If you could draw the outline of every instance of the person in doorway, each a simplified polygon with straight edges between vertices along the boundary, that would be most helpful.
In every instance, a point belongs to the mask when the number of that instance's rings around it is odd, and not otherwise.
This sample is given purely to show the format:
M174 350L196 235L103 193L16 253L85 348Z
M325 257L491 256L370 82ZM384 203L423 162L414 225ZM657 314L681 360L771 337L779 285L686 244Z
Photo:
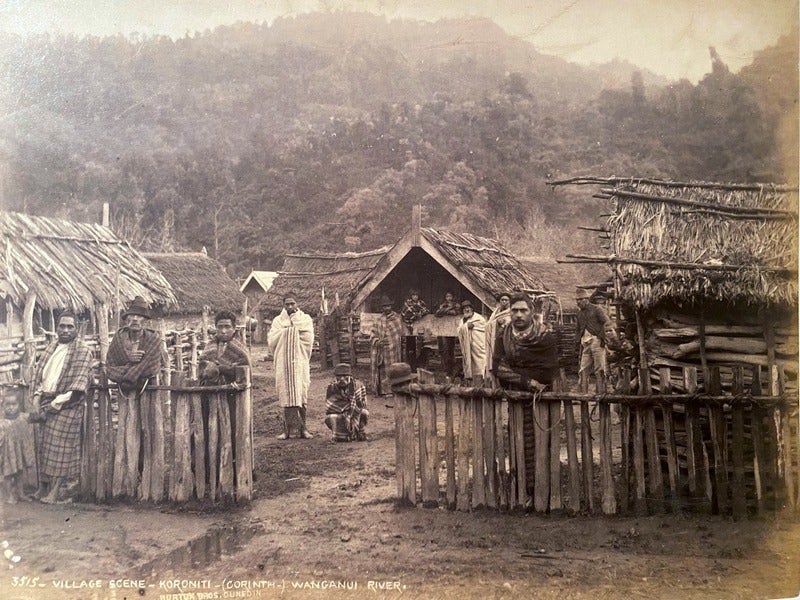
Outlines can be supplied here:
M39 448L39 487L34 497L46 503L58 503L72 501L60 495L68 480L78 476L81 451L81 435L83 420L85 396L89 385L93 358L91 350L78 336L77 319L75 314L65 310L59 315L56 331L57 339L49 345L38 362L33 380L34 404L42 421Z
M453 377L455 364L455 336L438 336L437 343L443 372L448 377ZM443 301L438 307L435 313L436 317L456 316L461 314L460 306L455 300L452 292L447 291Z
M422 319L426 315L430 313L425 302L420 299L418 290L410 289L410 297L405 300L400 315L406 327L406 351L407 361L415 371L418 359L417 350L417 339L414 334L413 327L415 323Z
M604 378L607 364L606 353L607 338L606 332L610 325L610 320L606 312L599 306L590 302L591 295L588 290L578 288L576 292L576 303L579 309L577 318L576 342L579 355L579 378L583 381L588 381L589 373L594 373L597 380Z
M491 372L504 389L537 392L542 391L553 382L558 371L558 353L556 336L537 317L534 304L527 294L519 293L511 296L510 301L511 322L496 336ZM535 473L534 450L534 426L532 406L526 402L523 406L523 423L524 455L526 479L530 492Z
M370 333L370 340L371 382L376 394L381 395L387 395L392 392L386 382L386 370L388 366L401 360L402 335L404 327L400 315L393 310L393 304L390 298L384 295L380 298L381 315L375 322Z
M488 319L486 323L486 365L485 378L494 386L495 382L491 372L495 340L499 332L503 330L510 322L511 318L510 307L511 294L504 292L497 295L497 305Z
M121 316L125 324L116 332L109 347L107 361L107 374L110 379L118 384L119 390L127 399L138 399L150 381L156 377L161 367L168 363L162 347L162 340L159 333L146 327L151 315L149 306L143 298L136 296Z
M457 330L457 334L462 354L464 379L477 386L482 385L485 370L486 350L486 339L485 320L482 315L475 313L470 300L466 300L461 303L462 313L462 319Z
M268 333L268 345L274 357L275 375L279 404L283 409L284 431L277 438L285 441L291 437L293 422L301 439L309 439L314 436L307 430L306 419L307 406L310 381L310 361L314 337L314 327L312 318L307 314L298 308L294 293L287 293L283 300L284 306L281 312L273 321Z
M365 430L368 421L367 396L366 387L360 380L353 378L350 364L342 363L334 368L334 381L328 385L326 395L326 409L325 424L332 432L334 441L338 442L359 441L367 441Z

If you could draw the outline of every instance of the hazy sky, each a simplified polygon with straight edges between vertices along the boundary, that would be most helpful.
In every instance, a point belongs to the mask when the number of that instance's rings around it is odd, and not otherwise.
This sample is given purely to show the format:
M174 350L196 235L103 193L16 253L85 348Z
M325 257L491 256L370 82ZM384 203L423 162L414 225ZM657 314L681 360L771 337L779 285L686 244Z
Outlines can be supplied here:
M541 51L580 63L603 62L618 57L672 78L687 77L694 82L710 69L708 46L715 46L722 59L734 70L749 62L754 51L771 44L798 22L797 0L415 0L0 0L0 31L25 32L57 31L99 35L137 32L147 34L161 33L175 37L240 21L270 21L279 16L289 16L316 10L349 10L374 12L393 18L407 18L432 21L440 18L470 16L489 16L510 33L526 39Z

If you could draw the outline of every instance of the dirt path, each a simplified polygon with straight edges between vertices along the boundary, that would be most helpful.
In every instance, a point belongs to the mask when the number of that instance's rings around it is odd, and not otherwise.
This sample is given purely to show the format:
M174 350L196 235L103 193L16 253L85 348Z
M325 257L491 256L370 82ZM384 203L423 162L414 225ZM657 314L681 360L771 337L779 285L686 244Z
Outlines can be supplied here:
M19 561L6 560L10 568L0 577L0 597L7 598L244 598L549 598L796 598L800 589L800 519L787 517L739 522L717 517L668 515L638 518L561 517L483 512L467 514L438 509L399 509L395 507L393 415L390 398L370 398L370 442L333 444L322 422L324 388L330 375L313 371L309 421L315 439L280 441L274 438L281 430L272 384L271 363L262 360L263 350L255 349L254 401L256 452L256 499L249 508L207 513L133 505L96 506L80 504L58 507L30 504L3 507L2 537ZM22 577L39 577L35 587L22 587Z

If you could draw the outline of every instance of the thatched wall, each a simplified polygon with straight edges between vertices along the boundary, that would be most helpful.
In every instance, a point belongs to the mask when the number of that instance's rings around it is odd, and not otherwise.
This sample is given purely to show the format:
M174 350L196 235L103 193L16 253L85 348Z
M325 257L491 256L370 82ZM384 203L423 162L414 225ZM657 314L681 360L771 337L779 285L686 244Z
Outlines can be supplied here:
M615 200L614 212L607 221L617 273L621 280L620 299L642 308L650 308L666 300L688 306L711 301L760 306L797 306L797 193L773 186L758 186L754 189L727 189L693 186L680 187L634 182L607 191ZM635 197L632 193L651 197Z
M203 253L148 253L144 255L158 270L169 283L174 291L177 301L174 306L165 306L162 312L166 315L177 315L200 314L205 306L213 312L227 310L238 314L243 308L245 297L239 290L237 283L227 274L223 266L217 261Z
M77 310L92 309L96 302L112 303L118 298L121 303L126 303L138 295L153 303L175 303L175 298L169 285L162 275L128 243L118 239L111 230L101 225L27 215L22 213L0 212L0 252L0 273L3 279L3 292L18 306L24 305L27 292L35 292L38 306L49 309L72 308Z

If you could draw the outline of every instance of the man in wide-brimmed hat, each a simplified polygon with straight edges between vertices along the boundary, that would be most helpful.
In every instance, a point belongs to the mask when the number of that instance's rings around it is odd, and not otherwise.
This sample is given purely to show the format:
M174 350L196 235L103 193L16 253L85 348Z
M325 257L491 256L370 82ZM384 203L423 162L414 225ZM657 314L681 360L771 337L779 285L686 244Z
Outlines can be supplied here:
M334 442L367 441L365 430L368 421L369 413L367 409L367 394L365 385L359 380L353 377L351 366L346 363L340 363L334 369L334 381L328 385L326 395L326 414L324 422L332 430Z
M376 394L385 395L390 393L389 386L385 384L387 366L401 360L401 348L404 325L399 314L393 310L393 302L388 296L383 295L380 300L381 315L374 323L370 334L371 354L371 375L372 385Z
M579 377L588 381L589 372L594 372L595 376L599 378L604 376L606 368L606 329L610 323L607 313L600 307L590 302L592 295L588 289L577 288L575 297L579 311L577 317L576 343L579 351Z
M136 296L121 314L125 324L116 332L108 350L107 367L108 378L117 383L122 394L127 397L133 394L136 398L141 394L149 381L157 375L159 370L166 361L162 351L162 341L159 333L146 327L151 315L150 307L142 297Z

